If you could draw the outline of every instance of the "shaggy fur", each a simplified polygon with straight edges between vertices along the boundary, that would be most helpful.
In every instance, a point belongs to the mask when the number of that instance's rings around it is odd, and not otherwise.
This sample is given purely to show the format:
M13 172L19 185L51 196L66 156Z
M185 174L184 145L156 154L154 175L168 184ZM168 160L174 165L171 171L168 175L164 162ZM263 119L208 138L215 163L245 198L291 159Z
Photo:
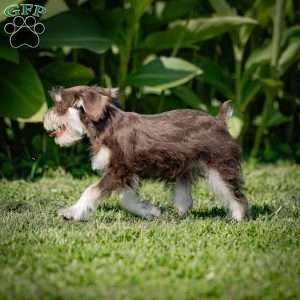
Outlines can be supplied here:
M63 145L62 140L66 134L64 130L70 127L70 131L73 135L69 119L65 119L71 110L76 109L80 120L76 130L77 135L74 141L80 136L88 135L91 145L91 154L94 158L102 149L109 149L104 169L104 174L98 185L102 197L107 197L113 191L123 192L129 189L135 189L139 180L145 178L158 178L172 182L185 182L189 185L197 176L208 177L213 190L221 198L225 198L226 203L231 202L235 205L227 204L234 218L240 220L246 216L248 208L247 200L241 190L240 163L240 147L233 139L228 131L226 123L230 113L230 107L228 101L223 104L217 117L211 116L203 112L188 109L171 111L155 115L142 115L131 112L125 112L119 109L116 104L119 92L115 89L107 89L96 87L79 86L67 89L58 89L52 92L55 103L54 107L45 114L44 127L56 137L56 142ZM191 197L187 196L188 201L191 202ZM181 190L188 190L184 186ZM184 214L188 211L184 211L179 214ZM187 210L191 208L191 204Z

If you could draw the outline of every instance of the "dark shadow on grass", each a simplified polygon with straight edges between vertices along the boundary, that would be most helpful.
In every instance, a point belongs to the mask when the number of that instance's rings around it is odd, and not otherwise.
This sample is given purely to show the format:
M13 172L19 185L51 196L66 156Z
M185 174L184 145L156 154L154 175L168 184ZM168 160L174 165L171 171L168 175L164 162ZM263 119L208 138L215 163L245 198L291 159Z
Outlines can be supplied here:
M208 218L225 218L228 214L224 208L216 207L214 207L210 209L196 210L192 210L191 215L195 218L205 219ZM252 205L250 209L250 219L254 220L262 216L269 216L273 214L275 210L270 206L265 204L261 206L256 205ZM119 210L124 211L121 207L107 204L101 206L97 209L104 211L105 212L113 212L117 213ZM170 207L167 208L161 207L163 215L168 215L172 212L172 208ZM128 213L128 216L133 217L139 219L140 217L133 216L132 214ZM115 219L110 216L112 222Z
M0 205L0 210L8 212L22 212L28 210L30 210L32 206L29 203L20 201L15 201L17 202L2 202Z
M207 218L222 217L226 217L227 214L225 208L213 207L212 209L198 210L194 210L190 213L196 218ZM256 219L261 216L267 215L271 215L273 213L273 209L268 205L266 205L266 204L262 206L254 205L250 208L251 219Z
M211 208L213 209L197 210L193 210L191 213L193 217L198 218L209 218L220 217L224 217L226 216L226 212L225 209L216 207Z
M271 215L274 211L274 209L268 205L265 204L262 206L255 205L251 206L251 219L255 219L254 220L260 217L260 216Z

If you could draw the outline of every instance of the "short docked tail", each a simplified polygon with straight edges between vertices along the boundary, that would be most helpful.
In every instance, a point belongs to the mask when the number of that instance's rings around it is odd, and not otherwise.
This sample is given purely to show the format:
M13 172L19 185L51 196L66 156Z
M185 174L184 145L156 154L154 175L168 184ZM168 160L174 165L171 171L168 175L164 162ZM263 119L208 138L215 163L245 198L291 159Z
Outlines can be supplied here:
M217 116L218 119L227 125L228 121L232 115L233 114L233 110L230 104L231 102L231 100L226 100L221 106L219 112Z

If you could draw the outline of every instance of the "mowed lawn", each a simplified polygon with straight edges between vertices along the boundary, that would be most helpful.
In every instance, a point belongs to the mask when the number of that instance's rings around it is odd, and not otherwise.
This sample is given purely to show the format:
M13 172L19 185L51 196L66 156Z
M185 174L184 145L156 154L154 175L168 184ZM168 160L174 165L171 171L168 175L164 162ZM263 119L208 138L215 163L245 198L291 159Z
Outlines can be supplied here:
M77 223L64 221L57 216L57 210L73 203L87 186L97 180L96 176L79 180L58 171L34 182L19 180L12 181L0 180L0 299L196 299L300 299L300 166L282 164L278 166L260 166L244 169L246 192L251 202L252 219L239 224L230 220L214 199L203 181L199 181L193 188L194 206L192 213L184 219L179 219L170 205L170 192L168 187L156 182L144 182L139 191L142 197L167 208L162 218L158 220L145 220L135 217L120 209L115 195L107 200L87 222Z

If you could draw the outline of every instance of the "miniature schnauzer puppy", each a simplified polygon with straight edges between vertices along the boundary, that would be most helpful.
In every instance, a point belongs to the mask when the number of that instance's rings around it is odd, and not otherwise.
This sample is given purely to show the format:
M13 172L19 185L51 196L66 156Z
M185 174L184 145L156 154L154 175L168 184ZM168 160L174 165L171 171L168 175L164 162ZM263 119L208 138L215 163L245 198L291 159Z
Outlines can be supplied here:
M158 217L162 214L160 208L139 199L136 192L140 180L146 178L158 178L174 183L173 204L180 216L184 216L191 210L193 202L191 192L191 183L199 176L207 178L212 190L230 212L233 219L240 221L246 217L248 212L248 201L241 190L242 184L240 173L240 147L232 138L227 127L227 121L231 113L231 109L228 101L223 104L217 117L210 116L206 113L190 109L176 110L154 115L143 115L131 112L126 112L119 109L117 103L119 92L117 88L107 88L82 86L54 89L51 94L54 101L54 107L48 110L44 118L44 126L59 146L69 146L87 136L91 144L91 164L93 170L100 170L104 172L100 181L88 187L75 204L70 207L60 210L59 214L66 219L79 220L86 220L91 212L95 211L97 205L114 191L120 192L120 204L123 208L136 215L146 218Z

